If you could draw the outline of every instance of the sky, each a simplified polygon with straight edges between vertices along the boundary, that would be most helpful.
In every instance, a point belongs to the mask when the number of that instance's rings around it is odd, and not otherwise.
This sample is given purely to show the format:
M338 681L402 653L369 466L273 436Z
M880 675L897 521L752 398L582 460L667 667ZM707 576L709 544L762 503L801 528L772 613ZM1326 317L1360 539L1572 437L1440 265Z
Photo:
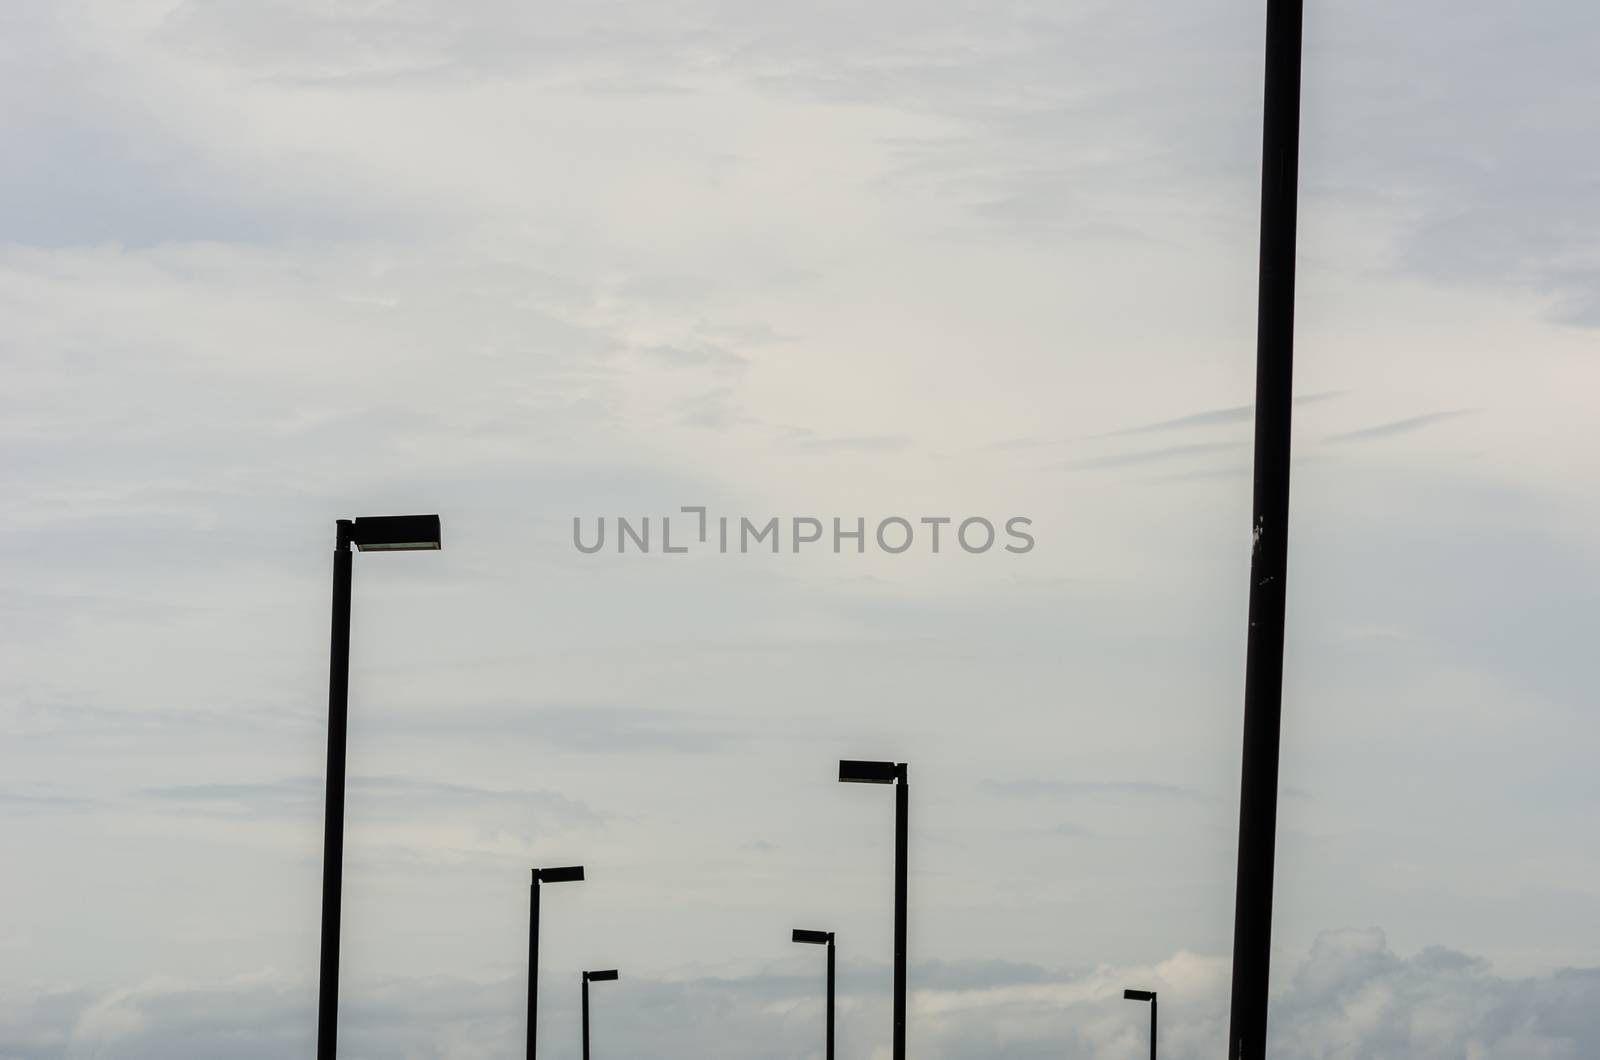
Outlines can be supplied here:
M314 1040L331 556L336 518L438 511L441 552L356 556L341 1015L344 1056L470 1059L522 1054L529 868L581 862L589 879L544 892L541 1050L577 1057L579 971L619 967L594 993L595 1056L821 1058L823 954L788 942L796 926L838 932L841 1056L889 1057L893 803L886 790L835 783L840 757L911 765L910 1051L926 1060L1143 1057L1147 1014L1122 988L1160 992L1163 1057L1222 1056L1227 1023L1248 560L1263 8L1243 1L515 4L501 0L21 0L0 7L0 418L6 503L0 510L0 1058L302 1058ZM1598 14L1573 0L1307 4L1302 134L1294 464L1270 1042L1283 1060L1573 1058L1600 1054L1600 717L1591 655L1600 585L1600 256ZM715 548L718 519L779 522L780 546ZM952 535L969 518L997 527L995 546L970 552ZM650 550L616 551L619 518L654 527ZM914 533L899 553L873 533L895 517ZM795 518L818 520L824 540L794 547Z

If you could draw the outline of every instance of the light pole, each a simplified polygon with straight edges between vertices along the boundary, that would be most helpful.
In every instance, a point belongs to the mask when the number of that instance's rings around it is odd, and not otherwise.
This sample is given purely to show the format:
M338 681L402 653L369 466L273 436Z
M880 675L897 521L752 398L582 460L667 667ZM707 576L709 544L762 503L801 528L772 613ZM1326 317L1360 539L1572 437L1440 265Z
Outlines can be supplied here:
M1234 937L1228 1060L1264 1060L1266 1050L1286 610L1287 538L1290 494L1299 123L1304 0L1266 0L1264 104L1259 262L1251 565L1250 569Z
M532 881L530 887L530 918L526 1053L528 1060L533 1060L536 1052L536 1027L541 883L574 882L584 880L584 870L582 866L532 870Z
M582 972L582 1060L589 1060L590 1054L589 987L590 982L613 981L618 980L619 976L617 969L586 971Z
M350 545L363 552L437 550L441 547L440 521L437 515L370 517L336 521L331 633L328 731L320 953L317 1060L335 1060L336 1055L346 757L352 569Z
M1128 989L1124 990L1124 1000L1148 1001L1150 1005L1150 1060L1156 1060L1157 1052L1157 992Z
M827 957L826 1030L826 1045L825 1060L834 1060L835 996L835 934L831 932L799 929L794 929L791 940L796 943L825 944Z
M847 783L896 784L895 893L893 1035L893 1060L906 1060L906 941L908 802L908 766L904 763L871 761L841 760L839 764L839 782Z

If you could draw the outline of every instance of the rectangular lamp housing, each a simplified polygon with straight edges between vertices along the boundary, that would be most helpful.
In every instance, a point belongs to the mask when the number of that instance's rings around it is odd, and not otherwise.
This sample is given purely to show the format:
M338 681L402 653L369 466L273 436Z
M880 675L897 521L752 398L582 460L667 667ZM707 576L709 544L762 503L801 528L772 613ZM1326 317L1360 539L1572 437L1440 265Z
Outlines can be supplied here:
M365 517L355 519L351 525L350 539L359 551L397 551L440 550L442 545L440 518L436 515Z
M859 783L892 784L899 778L899 768L896 763L890 762L851 760L841 760L839 764L839 781L846 783Z

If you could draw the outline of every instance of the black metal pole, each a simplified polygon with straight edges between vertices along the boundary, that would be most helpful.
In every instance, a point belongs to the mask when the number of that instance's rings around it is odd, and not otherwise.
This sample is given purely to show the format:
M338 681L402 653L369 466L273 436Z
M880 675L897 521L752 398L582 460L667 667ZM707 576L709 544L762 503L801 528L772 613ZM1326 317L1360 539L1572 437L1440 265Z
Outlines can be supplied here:
M338 520L333 575L325 810L317 1052L317 1060L335 1060L336 1055L346 755L352 568L349 520Z
M1303 0L1267 0L1259 276L1252 533L1235 925L1229 1043L1229 1060L1261 1060L1265 1058L1281 715L1290 475L1296 225Z
M534 869L530 886L530 914L526 1054L527 1060L534 1060L536 1049L537 994L540 912L540 883L538 871Z
M1157 1056L1157 999L1152 996L1150 1011L1150 1060L1156 1060Z
M584 1060L589 1060L589 972L584 972Z
M894 953L894 1003L893 1060L906 1060L906 1005L907 891L908 817L908 767L901 763L896 791L896 853Z
M827 951L826 1055L826 1060L834 1060L835 1018L835 945L834 936L831 931L828 936Z

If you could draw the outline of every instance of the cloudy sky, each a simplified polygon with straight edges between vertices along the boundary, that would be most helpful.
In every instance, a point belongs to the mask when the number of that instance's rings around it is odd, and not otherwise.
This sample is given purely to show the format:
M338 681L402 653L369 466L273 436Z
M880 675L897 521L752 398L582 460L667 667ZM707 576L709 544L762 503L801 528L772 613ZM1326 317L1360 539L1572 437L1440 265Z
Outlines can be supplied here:
M841 1056L888 1056L892 797L833 782L840 756L912 763L912 1051L923 1058L1139 1058L1146 1024L1122 987L1160 990L1166 1057L1219 1057L1225 1037L1244 650L1262 30L1259 0L512 3L507 0L17 0L0 8L0 431L5 432L0 729L0 1058L303 1058L314 1035L330 555L336 517L438 510L444 551L356 558L342 1020L348 1058L520 1056L529 866L584 862L590 880L545 894L544 1054L576 1057L578 970L619 966L622 981L595 988L596 1056L820 1058L822 954L786 941L793 926L839 932ZM1600 729L1592 651L1600 586L1600 147L1592 136L1600 18L1576 0L1346 0L1307 12L1294 492L1272 1024L1275 1057L1573 1059L1600 1054ZM689 505L735 521L1031 520L1032 551L802 549L619 553L575 549L572 522L673 517L674 543L690 538Z

